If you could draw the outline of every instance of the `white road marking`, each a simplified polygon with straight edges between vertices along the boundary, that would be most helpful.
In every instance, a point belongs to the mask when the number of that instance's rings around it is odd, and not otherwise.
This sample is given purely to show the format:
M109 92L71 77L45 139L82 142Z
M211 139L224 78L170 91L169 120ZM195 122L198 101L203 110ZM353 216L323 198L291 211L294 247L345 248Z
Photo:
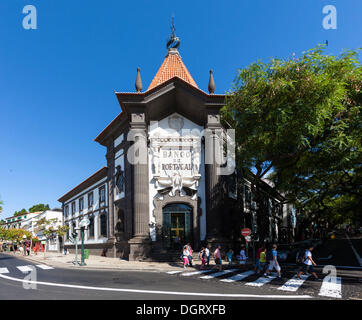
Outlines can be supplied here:
M200 279L209 279L219 277L226 274L237 271L239 269L230 269L228 270L224 270L219 272L204 276L200 277Z
M166 273L168 274L175 274L183 272L185 270L179 270L177 271L170 271Z
M6 268L0 268L0 274L9 273L9 270Z
M262 276L255 280L256 281L246 283L245 285L252 286L254 286L259 287L264 285L265 284L270 282L276 278L275 276L271 276L267 277Z
M36 265L36 267L37 267L44 270L49 270L54 269L54 268L47 265Z
M232 282L239 281L255 273L253 272L255 271L248 271L246 272L245 272L238 274L235 275L226 279L222 279L219 281L226 282Z
M24 273L31 272L33 269L28 266L18 266L17 268L22 272Z
M309 276L310 275L301 275L301 279L297 279L296 276L297 278L296 274L294 277L289 280L282 286L278 288L278 290L289 291L296 292L299 288L305 281Z
M199 274L202 274L207 272L211 272L213 270L201 270L197 271L191 272L181 274L181 276L191 276Z
M158 291L147 290L129 289L98 287L76 285L72 285L66 284L45 282L35 281L14 278L0 274L0 278L13 281L27 283L27 284L31 283L40 285L71 288L87 290L111 291L118 292L140 293L155 294L175 295L198 296L221 297L244 298L248 298L285 299L310 299L314 297L307 295L264 295L242 294L229 294L209 293L187 292Z
M346 233L346 236L351 247L353 251L360 266L362 267L362 260L361 258L354 247L348 235Z
M328 276L324 278L319 294L319 296L323 296L335 298L342 298L342 292L341 279L340 277L336 277L335 282L331 281L334 279L333 278Z

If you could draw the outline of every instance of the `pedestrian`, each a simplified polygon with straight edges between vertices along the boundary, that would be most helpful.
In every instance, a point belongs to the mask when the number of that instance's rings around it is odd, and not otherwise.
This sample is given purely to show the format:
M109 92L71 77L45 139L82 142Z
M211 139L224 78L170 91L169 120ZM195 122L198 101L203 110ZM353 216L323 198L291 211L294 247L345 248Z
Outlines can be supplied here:
M189 255L189 251L187 245L185 245L183 249L183 254L182 254L184 265L184 269L188 268L186 267L189 266L189 258L188 260Z
M260 255L264 248L264 246L262 246L258 249L256 257L256 262L254 270L254 272L258 272L260 269Z
M245 266L247 261L247 257L245 253L245 245L242 245L241 248L239 256L239 261L240 265L241 265Z
M30 254L30 246L29 244L26 248L27 255L29 256Z
M221 246L222 245L218 244L216 250L214 251L215 267L214 269L219 269L217 270L222 271L222 267L221 250Z
M306 249L302 246L299 250L296 255L296 264L298 268L297 274L302 271L304 263L303 263L305 259L305 255Z
M206 264L209 268L210 258L210 252L209 247L207 244L205 248L206 260Z
M205 266L206 262L206 254L205 249L206 248L202 247L200 252L199 254L199 258L201 261L201 265L200 269L203 270Z
M189 262L189 264L192 268L193 267L193 263L192 262L193 258L192 257L193 251L191 246L190 243L188 243L186 244L189 254L188 258Z
M265 272L265 268L267 263L266 258L266 248L264 247L262 247L262 251L260 252L259 265L257 272L260 273L260 270L262 274L263 273Z
M227 253L226 255L227 257L228 263L229 261L229 266L232 266L232 261L233 253L234 253L232 249L230 248Z
M311 244L309 247L305 252L303 264L303 270L300 270L297 275L297 279L300 279L300 277L303 272L307 274L310 273L313 275L315 280L317 281L321 281L318 277L315 271L314 266L316 266L316 264L312 258L312 251L314 248Z
M264 276L269 277L269 273L275 268L276 272L277 270L278 278L281 278L281 269L279 264L277 260L277 246L275 243L272 247L272 250L267 251L266 258L268 264L269 262L269 265L265 273L264 272Z

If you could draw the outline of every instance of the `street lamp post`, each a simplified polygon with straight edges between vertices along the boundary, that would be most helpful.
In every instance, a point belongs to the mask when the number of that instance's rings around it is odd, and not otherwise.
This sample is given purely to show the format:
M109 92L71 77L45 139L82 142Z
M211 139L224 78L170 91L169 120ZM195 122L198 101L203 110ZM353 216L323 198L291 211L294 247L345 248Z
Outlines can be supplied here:
M90 221L86 218L85 218L80 222L81 238L81 262L80 266L84 266L86 265L85 260L84 243L84 233L86 229L87 231L87 227L90 223Z
M80 266L84 266L86 265L84 259L85 261L84 256L84 233L85 227L81 227L81 262Z

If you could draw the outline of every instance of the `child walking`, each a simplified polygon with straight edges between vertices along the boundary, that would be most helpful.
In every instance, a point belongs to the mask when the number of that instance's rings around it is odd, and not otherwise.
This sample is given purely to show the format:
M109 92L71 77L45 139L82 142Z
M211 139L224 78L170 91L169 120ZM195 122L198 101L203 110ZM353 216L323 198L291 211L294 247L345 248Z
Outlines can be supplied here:
M189 264L189 253L187 245L186 247L185 245L183 249L183 253L182 257L183 255L184 265L184 269L186 269Z
M229 266L233 265L232 264L233 250L230 248L227 253L226 256L227 254L227 259L229 263Z

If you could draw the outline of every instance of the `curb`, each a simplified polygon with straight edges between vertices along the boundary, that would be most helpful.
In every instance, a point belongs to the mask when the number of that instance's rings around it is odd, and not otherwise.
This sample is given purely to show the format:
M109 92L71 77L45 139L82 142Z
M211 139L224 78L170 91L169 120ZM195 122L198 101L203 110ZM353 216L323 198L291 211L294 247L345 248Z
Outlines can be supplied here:
M71 269L81 269L98 270L121 271L134 271L161 272L165 272L170 271L170 268L175 268L179 269L183 266L177 267L171 267L167 269L151 268L134 268L130 267L124 268L117 267L101 266L76 266L72 264L64 263L61 262L57 263L50 262L46 260L45 261L34 259L33 258L28 256L16 255L6 252L3 253L6 254L6 255L17 258L24 261L30 261L35 263L47 265L51 267Z

